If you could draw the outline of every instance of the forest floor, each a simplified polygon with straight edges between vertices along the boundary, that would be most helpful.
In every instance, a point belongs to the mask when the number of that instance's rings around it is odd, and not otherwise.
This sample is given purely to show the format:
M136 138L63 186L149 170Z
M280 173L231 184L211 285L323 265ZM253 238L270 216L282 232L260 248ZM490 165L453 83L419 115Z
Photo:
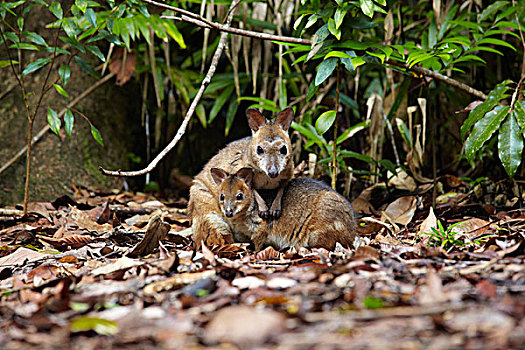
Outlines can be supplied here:
M115 348L266 348L299 349L366 348L374 349L519 348L525 344L525 247L524 240L525 214L515 196L501 193L495 183L471 183L449 176L440 178L440 190L434 210L429 210L432 199L431 187L420 187L411 195L396 195L394 201L376 200L373 194L380 186L365 190L354 203L355 211L367 213L360 220L360 240L350 249L339 246L332 252L322 249L278 252L270 248L256 253L245 244L230 244L195 252L183 201L165 204L148 195L124 193L102 194L79 188L53 202L31 203L28 218L20 218L15 208L0 208L0 310L1 316L0 349L43 348L92 349Z

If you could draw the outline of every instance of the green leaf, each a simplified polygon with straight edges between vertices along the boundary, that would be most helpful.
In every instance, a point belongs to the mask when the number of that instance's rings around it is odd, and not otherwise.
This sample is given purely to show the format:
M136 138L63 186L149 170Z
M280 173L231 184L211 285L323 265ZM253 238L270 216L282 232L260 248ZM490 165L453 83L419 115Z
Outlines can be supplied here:
M74 57L76 62L81 69L81 70L90 75L96 78L98 78L98 74L95 71L92 66L83 59L77 56Z
M345 141L356 133L370 126L370 121L364 121L350 127L343 132L337 139L337 144L339 144Z
M507 47L515 51L516 51L516 48L514 46L507 42L499 39L491 38L485 38L476 42L476 45L481 46L479 45L485 44L489 44L503 46Z
M59 38L60 40L74 48L83 53L85 53L85 50L81 43L76 39L72 37L64 37L60 36Z
M103 62L105 62L105 57L102 53L98 47L99 46L93 45L86 45L86 48L92 53L96 56Z
M369 17L372 18L374 13L374 5L372 1L373 0L360 0L359 3L360 3L360 7L364 14Z
M514 110L512 113L517 121L519 125L524 137L525 137L525 101L517 101L515 105Z
M286 83L284 80L281 82L281 86L279 92L279 106L281 109L285 109L287 107L288 103L287 104L288 97L286 85Z
M67 93L63 87L58 84L53 84L53 85L58 93L67 98L69 98L69 94Z
M478 120L480 120L486 113L494 108L499 102L503 98L507 96L505 94L509 88L506 86L511 80L505 80L496 86L488 95L486 101L485 101L477 106L470 112L468 117L465 121L461 127L461 138L464 139L466 134Z
M19 63L18 61L10 60L0 60L0 69L6 67L10 65L11 63L15 65Z
M305 51L308 51L312 49L317 43L321 43L327 38L330 33L327 23L318 29L314 35L312 39L312 46L310 47L307 46ZM294 48L298 51L303 47L305 47L303 45L299 45Z
M521 162L523 147L523 139L520 128L513 113L510 113L503 124L499 131L498 138L498 149L499 157L507 173L511 177L513 177Z
M315 85L317 86L323 83L332 73L336 67L338 62L339 61L335 58L329 58L322 61L318 68L315 80Z
M306 29L310 27L316 23L319 17L317 14L314 14L310 16L305 26L305 30Z
M466 62L464 61L468 62L477 61L486 64L486 61L476 55L464 55L466 56L462 56L452 62L453 64L455 63Z
M50 127L53 132L57 135L59 135L59 131L61 126L61 122L57 114L54 110L49 107L47 109L47 120Z
M368 309L379 309L384 307L384 301L381 299L371 296L367 296L363 301L363 305Z
M333 124L335 122L336 116L336 111L332 110L324 112L316 121L315 126L316 130L319 135L323 135Z
M97 22L96 15L93 9L89 8L85 11L85 17L94 29L95 28L97 27Z
M330 18L328 22L328 29L332 35L334 35L339 41L341 37L341 29L336 27L335 21L331 18Z
M91 133L95 141L101 145L103 148L104 144L101 133L100 132L94 125L90 123L91 131Z
M294 23L293 29L296 30L299 26L302 20L306 15L307 14L302 14L302 15L298 17Z
M228 135L234 120L239 104L238 102L234 100L229 104L226 116L225 135L226 136Z
M172 39L176 41L178 45L182 48L186 48L186 45L181 34L178 30L173 21L169 20L164 20L163 19L162 24L165 29L167 33Z
M8 47L11 48L24 50L28 50L39 51L41 50L35 45L27 43L16 43Z
M505 6L510 2L508 1L495 1L495 2L486 7L478 17L478 22L480 23L495 13L500 9Z
M215 118L226 102L231 96L233 92L234 88L234 86L230 86L223 90L223 91L217 98L210 112L208 119L208 123L211 123Z
M75 4L82 12L86 12L87 7L88 5L88 1L86 0L75 0Z
M23 70L22 75L26 75L40 69L52 61L52 59L48 58L40 58L31 63Z
M320 86L315 85L315 83L313 80L309 85L306 97L306 102L309 102L310 100L315 94L318 91L319 87Z
M74 116L70 109L68 107L64 116L64 124L65 131L69 138L71 136L74 124Z
M335 28L338 29L341 25L346 14L348 9L348 7L344 6L342 7L338 7L336 11L334 16Z
M45 46L47 47L48 45L44 39L44 38L37 34L38 33L30 32L22 32L22 35L27 39L33 43L39 45Z
M70 327L72 332L94 331L100 335L115 335L118 331L118 326L116 322L100 318L91 317L85 316L81 316L76 318L71 322Z
M430 21L428 37L428 48L433 48L437 42L437 34L438 36L436 21L435 22L435 17L432 17L431 21Z
M207 128L206 110L202 104L199 104L196 108L195 113L196 113L199 120L204 128Z
M61 7L60 1L53 1L49 7L49 9L58 19L62 19L63 17L63 11Z
M338 152L338 155L344 158L352 158L364 161L369 163L373 163L374 162L372 158L372 157L352 151L348 150L342 150Z
M497 106L488 113L474 125L472 132L467 139L465 143L465 155L470 161L473 160L475 152L477 152L486 141L489 140L493 133L498 130L502 122L505 118L509 109L509 106L501 106Z
M337 47L350 49L355 50L365 50L369 48L369 46L363 43L356 41L351 40L347 40L342 43L337 45Z
M61 80L65 87L70 77L70 66L68 65L61 65L58 70L58 73Z
M315 143L322 147L326 147L327 143L323 136L319 135L316 130L312 125L308 124L304 126L295 122L292 122L291 126L293 129L298 131L303 135L310 141Z

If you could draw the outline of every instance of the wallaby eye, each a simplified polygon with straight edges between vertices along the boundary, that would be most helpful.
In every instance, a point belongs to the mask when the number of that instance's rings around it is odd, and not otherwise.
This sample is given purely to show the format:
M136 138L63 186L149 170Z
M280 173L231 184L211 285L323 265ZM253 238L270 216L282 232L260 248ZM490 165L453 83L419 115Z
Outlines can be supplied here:
M287 150L286 146L282 146L284 147L281 147L280 152L282 155L286 155L287 154Z
M220 194L220 200L221 202L224 201L225 197L224 194Z
M263 155L264 151L262 147L260 146L258 146L257 149L257 154L261 155L262 153Z
M236 196L236 200L241 201L243 200L243 193L238 193Z

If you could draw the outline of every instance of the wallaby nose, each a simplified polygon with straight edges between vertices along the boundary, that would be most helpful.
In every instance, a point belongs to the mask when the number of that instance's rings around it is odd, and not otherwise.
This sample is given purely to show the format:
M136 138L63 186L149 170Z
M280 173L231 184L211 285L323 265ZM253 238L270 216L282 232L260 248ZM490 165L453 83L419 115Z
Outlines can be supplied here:
M268 174L270 178L276 178L278 176L278 172L276 168L276 167L273 166L269 169Z
M233 215L233 211L232 209L228 209L225 211L225 215L228 217L232 217Z

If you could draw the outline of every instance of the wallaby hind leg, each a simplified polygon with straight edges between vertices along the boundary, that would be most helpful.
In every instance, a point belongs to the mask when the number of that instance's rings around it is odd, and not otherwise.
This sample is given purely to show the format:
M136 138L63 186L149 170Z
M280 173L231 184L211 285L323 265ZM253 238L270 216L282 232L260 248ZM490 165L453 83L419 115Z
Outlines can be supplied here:
M211 212L203 216L194 218L192 226L193 230L194 238L197 249L199 249L204 241L207 246L220 245L225 245L225 236L231 235L231 231L229 225L224 221L219 213Z

